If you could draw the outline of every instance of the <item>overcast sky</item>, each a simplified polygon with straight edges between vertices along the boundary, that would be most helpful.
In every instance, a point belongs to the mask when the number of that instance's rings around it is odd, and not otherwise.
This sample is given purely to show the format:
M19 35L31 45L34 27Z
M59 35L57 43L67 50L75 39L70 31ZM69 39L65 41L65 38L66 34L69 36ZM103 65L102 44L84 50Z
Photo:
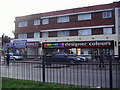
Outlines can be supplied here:
M0 0L0 38L3 33L8 36L13 38L14 36L12 32L13 31L15 30L15 26L14 21L15 21L15 17L20 16L22 16L32 14L47 12L52 11L68 9L81 7L88 6L103 4L111 3L115 1L120 1L118 0Z

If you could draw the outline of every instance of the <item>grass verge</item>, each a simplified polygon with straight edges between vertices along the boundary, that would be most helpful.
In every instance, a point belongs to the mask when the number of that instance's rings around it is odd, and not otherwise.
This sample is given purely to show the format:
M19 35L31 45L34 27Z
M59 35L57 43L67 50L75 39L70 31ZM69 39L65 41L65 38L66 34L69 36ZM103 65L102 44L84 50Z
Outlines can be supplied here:
M81 88L81 86L68 85L64 85L51 83L46 83L34 81L28 80L22 80L14 79L6 78L2 78L2 90L6 90L10 89L15 90L13 89L17 90L16 89L22 90L20 89L25 88L32 89L30 88L35 89L41 89L39 88L44 89L55 89L60 90L58 89L67 90L77 90L75 89L80 90L98 90L95 88ZM107 89L103 89L101 90L105 90ZM107 90L109 90L108 88Z
M2 90L4 90L8 88L11 89L16 88L20 89L18 88L45 88L56 89L54 88L58 89L56 88L60 89L58 88L63 89L68 89L66 90L73 89L69 86L65 86L57 84L51 83L44 83L35 81L25 80L12 79L8 78L2 78Z

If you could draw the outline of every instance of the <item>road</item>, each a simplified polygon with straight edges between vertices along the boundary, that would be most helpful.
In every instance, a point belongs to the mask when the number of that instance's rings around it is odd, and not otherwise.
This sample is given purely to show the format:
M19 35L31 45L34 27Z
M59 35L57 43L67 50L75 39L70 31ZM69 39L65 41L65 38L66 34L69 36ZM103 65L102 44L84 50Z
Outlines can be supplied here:
M64 84L78 85L94 87L109 87L109 80L110 82L109 75L109 66L107 65L103 68L99 68L99 65L95 64L94 65L90 64L71 65L56 64L50 66L48 65L45 66L45 82L61 83ZM33 62L32 63L30 62L25 63L25 62L14 63L10 63L10 65L9 66L5 65L2 61L1 66L1 77L6 77L20 79L28 80L43 81L43 71L42 65L41 63ZM113 77L112 81L113 83L113 87L119 87L117 86L118 80L118 67L116 66L114 66L112 72Z

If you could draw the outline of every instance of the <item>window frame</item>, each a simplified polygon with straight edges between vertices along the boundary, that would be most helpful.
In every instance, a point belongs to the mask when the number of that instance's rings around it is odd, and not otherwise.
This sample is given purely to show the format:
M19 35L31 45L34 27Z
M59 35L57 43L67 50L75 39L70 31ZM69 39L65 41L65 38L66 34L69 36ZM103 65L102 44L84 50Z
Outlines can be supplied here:
M102 14L102 18L111 18L112 16L112 11L103 11Z
M42 38L48 38L48 32L42 32Z
M57 23L61 23L70 22L70 16L59 16L61 17L57 17Z
M27 34L18 34L18 39L27 39Z
M42 25L50 24L49 23L49 19L47 18L43 19L42 20Z
M40 25L40 19L34 19L34 26L39 25Z
M82 29L78 30L78 36L83 36L92 35L92 29ZM89 30L89 33L85 33L85 31L88 32Z
M63 31L58 31L57 33L57 37L66 37L70 36L70 32L69 31L61 30Z
M40 32L34 32L34 38L40 38Z
M18 27L27 27L28 26L28 22L26 21L21 21L19 22L18 23Z
M103 28L103 34L106 35L111 35L113 33L112 30L114 28L108 28L110 27L106 28Z
M93 19L92 18L92 14L90 13L86 14L78 14L78 21L89 20Z

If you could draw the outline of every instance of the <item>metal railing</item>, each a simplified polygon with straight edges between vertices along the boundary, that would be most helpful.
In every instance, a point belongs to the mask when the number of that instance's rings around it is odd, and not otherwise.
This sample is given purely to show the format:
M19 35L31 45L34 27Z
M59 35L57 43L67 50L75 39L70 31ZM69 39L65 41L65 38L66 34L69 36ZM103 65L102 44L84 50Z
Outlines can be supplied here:
M75 64L65 63L45 63L43 58L40 59L43 59L43 63L42 60L36 61L15 61L10 61L9 67L4 63L1 62L1 77L14 78L16 79L31 80L43 82L47 82L56 83L64 85L78 85L82 87L80 88L88 88L92 87L101 88L120 88L120 84L119 86L120 80L120 63L118 63L119 59L118 57L116 61L114 57L116 56L111 55L113 56L103 56L108 59L102 64L98 62L100 61L93 61L83 62ZM102 65L104 66L101 66Z

